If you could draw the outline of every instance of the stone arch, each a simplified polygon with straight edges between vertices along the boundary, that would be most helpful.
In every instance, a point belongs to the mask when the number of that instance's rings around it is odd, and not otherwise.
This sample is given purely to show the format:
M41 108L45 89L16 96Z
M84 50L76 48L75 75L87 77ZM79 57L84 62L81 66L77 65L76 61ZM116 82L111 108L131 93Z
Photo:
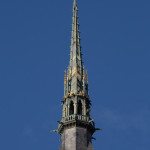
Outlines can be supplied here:
M70 102L69 111L69 115L73 115L74 113L74 105L73 101Z
M78 102L78 115L82 115L83 110L82 109L82 103L80 99Z

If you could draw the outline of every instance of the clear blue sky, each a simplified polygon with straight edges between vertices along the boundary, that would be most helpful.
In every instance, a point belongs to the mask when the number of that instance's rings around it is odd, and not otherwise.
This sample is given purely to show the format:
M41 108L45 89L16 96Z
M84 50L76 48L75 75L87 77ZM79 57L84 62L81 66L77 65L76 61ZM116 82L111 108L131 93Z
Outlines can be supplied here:
M60 136L54 133L49 133L49 130L57 129L57 120L61 120L61 114L62 110L60 101L63 97L63 86L64 72L69 62L70 41L71 37L72 11L73 0L0 0L0 150L57 150L60 144L59 140ZM92 116L95 120L96 126L105 129L101 132L97 132L94 136L97 140L93 142L95 150L150 150L150 0L97 0L93 1L89 0L78 0L79 16L83 57L84 63L89 73L90 95L92 102Z

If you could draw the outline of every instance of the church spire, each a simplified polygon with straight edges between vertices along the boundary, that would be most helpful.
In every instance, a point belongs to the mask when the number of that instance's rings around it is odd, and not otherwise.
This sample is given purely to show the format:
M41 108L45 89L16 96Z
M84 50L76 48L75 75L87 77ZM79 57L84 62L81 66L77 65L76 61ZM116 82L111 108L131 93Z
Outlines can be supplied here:
M58 121L59 125L58 126L58 130L54 130L54 132L58 132L61 136L61 146L59 150L93 150L92 143L93 136L92 138L92 136L96 130L94 121L91 117L91 112L90 114L91 106L91 101L89 97L88 90L88 79L87 70L85 73L85 68L82 63L81 47L80 42L80 36L78 18L77 12L78 12L76 0L74 0L73 9L72 30L71 40L70 59L70 63L68 68L65 72L64 83L64 97L62 101L63 110L62 111L62 117L61 121Z
M77 13L78 11L77 4L76 0L74 0L73 8L73 12L72 29L71 43L70 58L70 75L71 79L70 84L70 90L73 92L78 93L78 92L83 90L82 83L83 70L82 61L81 49L80 40L80 35L79 28L78 17Z

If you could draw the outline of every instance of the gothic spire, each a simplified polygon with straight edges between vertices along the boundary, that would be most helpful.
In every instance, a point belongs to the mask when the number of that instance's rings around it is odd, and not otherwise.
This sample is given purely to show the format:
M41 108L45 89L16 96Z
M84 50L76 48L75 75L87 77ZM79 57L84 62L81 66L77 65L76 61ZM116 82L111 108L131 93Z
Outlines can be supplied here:
M77 13L78 11L77 4L76 0L74 0L73 9L73 14L72 29L71 44L70 61L69 71L71 79L70 84L70 89L71 91L76 93L83 90L82 83L83 70L82 61L81 51L80 40L80 35L79 28L78 17Z
M61 146L59 150L68 150L72 149L77 150L81 149L88 150L93 150L92 145L92 136L96 130L94 121L91 117L90 111L91 109L91 101L89 97L88 90L88 77L87 72L84 67L82 63L82 59L80 41L80 36L78 18L77 12L78 12L76 0L74 0L73 8L72 29L71 41L70 56L70 63L67 69L67 71L65 71L64 84L64 97L62 101L63 110L62 117L61 121L58 121L59 125L58 130L54 130L54 132L58 132L61 136L61 140L62 142ZM70 142L70 138L72 139Z

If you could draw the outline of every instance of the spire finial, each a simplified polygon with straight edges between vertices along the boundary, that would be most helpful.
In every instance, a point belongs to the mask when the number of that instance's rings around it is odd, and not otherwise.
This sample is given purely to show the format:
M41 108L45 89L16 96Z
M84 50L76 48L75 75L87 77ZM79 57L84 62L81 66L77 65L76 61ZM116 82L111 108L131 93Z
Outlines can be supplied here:
M88 71L86 69L86 82L88 86Z
M64 79L64 85L66 85L66 70L63 72L65 72Z
M83 65L83 80L85 80L85 67Z
M77 4L76 0L74 0L74 5L78 5Z
M69 80L69 67L68 65L67 76L67 80Z

